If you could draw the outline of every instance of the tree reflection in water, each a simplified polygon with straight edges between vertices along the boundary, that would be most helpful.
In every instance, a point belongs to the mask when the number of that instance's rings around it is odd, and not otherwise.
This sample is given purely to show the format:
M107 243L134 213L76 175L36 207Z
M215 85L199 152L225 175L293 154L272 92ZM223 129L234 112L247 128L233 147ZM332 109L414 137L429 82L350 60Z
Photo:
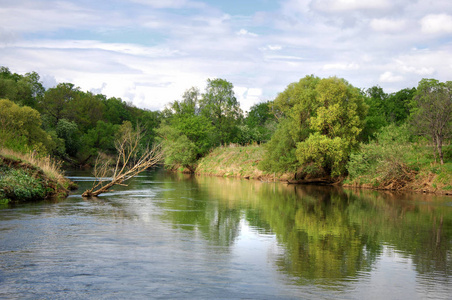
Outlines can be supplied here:
M295 277L299 283L312 283L334 287L342 281L353 281L363 274L371 271L386 246L391 247L400 255L411 258L419 275L429 273L447 278L452 275L451 243L452 239L452 208L447 205L452 199L437 197L432 206L432 196L411 194L394 194L363 190L359 191L347 190L337 187L302 186L266 183L219 178L196 177L198 196L217 200L211 202L219 205L212 211L200 212L205 224L209 224L209 233L205 236L213 239L221 245L232 244L237 234L242 213L250 225L263 233L273 232L284 250L282 255L278 255L276 263L280 270Z

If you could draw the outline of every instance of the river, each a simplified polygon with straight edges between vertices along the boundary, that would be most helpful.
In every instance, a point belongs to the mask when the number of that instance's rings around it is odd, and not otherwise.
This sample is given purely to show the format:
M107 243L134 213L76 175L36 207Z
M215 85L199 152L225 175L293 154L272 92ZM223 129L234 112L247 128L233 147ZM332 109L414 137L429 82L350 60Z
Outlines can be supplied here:
M143 173L131 181L128 187L121 187L96 199L85 200L79 195L93 182L89 172L70 172L69 177L80 185L80 189L64 200L0 207L0 299L386 299L450 299L452 292L452 198L417 194L395 194L361 190L355 191L332 187L300 186L245 180L171 174L160 169Z

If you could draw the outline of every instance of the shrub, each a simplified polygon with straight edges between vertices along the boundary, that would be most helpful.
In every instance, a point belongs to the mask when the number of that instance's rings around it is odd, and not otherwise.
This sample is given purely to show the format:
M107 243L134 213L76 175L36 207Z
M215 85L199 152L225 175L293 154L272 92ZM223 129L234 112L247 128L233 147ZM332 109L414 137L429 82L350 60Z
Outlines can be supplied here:
M377 186L381 185L387 187L400 188L413 179L416 174L416 166L409 164L410 159L414 152L412 144L410 142L410 136L406 125L398 127L394 125L389 125L376 135L376 140L368 144L361 144L360 151L352 154L347 165L348 174L351 179L365 178L366 179L372 178Z
M35 178L29 174L25 170L19 169L4 170L0 176L0 199L9 199L13 201L22 201L41 200L45 198L46 191L42 183L39 179Z

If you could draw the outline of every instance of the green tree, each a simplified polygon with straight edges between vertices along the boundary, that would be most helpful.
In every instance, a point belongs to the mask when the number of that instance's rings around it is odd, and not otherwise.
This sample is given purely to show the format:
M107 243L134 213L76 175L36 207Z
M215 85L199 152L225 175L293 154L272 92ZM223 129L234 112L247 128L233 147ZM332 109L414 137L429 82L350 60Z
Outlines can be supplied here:
M439 157L440 163L444 165L444 157L442 149L444 143L450 136L452 132L452 81L442 83L434 79L422 79L419 83L416 94L412 102L411 120L416 133L426 137L430 139L434 147L435 161L436 159L436 153Z
M359 90L344 80L334 77L323 79L312 76L307 76L296 83L290 84L285 91L279 94L273 105L279 116L283 121L267 146L268 152L262 166L270 171L279 171L270 167L279 165L279 159L275 154L286 149L285 161L298 161L289 168L293 169L299 165L303 167L303 172L310 170L310 166L315 166L316 173L320 170L328 175L337 176L345 173L345 164L352 150L358 146L358 137L364 125L364 120L366 113L367 107ZM268 162L275 158L278 162ZM287 155L296 155L288 159Z
M74 120L74 116L75 112L72 110L73 106L72 104L79 95L80 89L75 87L72 83L59 83L56 87L48 89L45 93L41 100L39 104L41 110L44 115L47 115L47 119L50 123L50 127L55 127L61 119L65 118L69 120Z
M103 114L105 110L105 106L103 101L106 96L100 95L95 95L90 92L84 92L78 91L77 93L78 95L68 104L73 114L71 119L76 122L82 132L86 132L90 129L96 127L97 122L103 119Z
M211 122L215 129L215 144L218 145L227 144L236 141L238 133L238 126L243 116L242 110L240 109L240 105L235 96L233 89L233 84L223 79L208 79L206 90L200 101L200 106L201 114L211 120Z
M195 168L194 166L196 162L198 153L196 145L184 134L177 129L168 125L163 125L156 131L162 138L162 144L164 152L164 161L165 165L172 169L175 169L180 166L187 168L191 172L193 172Z
M93 157L97 156L99 152L102 152L111 154L115 152L115 137L118 133L120 125L110 123L99 120L94 128L88 130L81 138L81 144L80 151L77 152L79 161L84 163Z
M390 94L387 100L386 111L386 116L387 120L396 124L396 125L400 125L406 121L410 114L410 104L416 92L416 88L406 88L394 93Z
M0 99L0 143L4 146L20 151L35 150L44 153L52 149L54 145L50 136L41 127L41 118L38 111L27 106L22 107L7 99Z
M271 102L262 102L255 105L251 107L250 111L244 121L245 130L241 129L244 133L246 129L250 136L246 139L242 139L242 144L254 142L261 143L270 140L271 136L276 129L276 119L270 108Z
M167 117L156 132L163 140L163 146L165 153L165 163L172 168L174 168L180 165L193 171L195 162L209 151L214 144L213 135L214 137L214 128L210 119L203 114L200 114L199 100L200 96L199 90L195 88L191 88L184 93L181 101L174 101L164 113Z
M67 119L60 119L57 124L55 130L58 138L62 139L64 142L64 152L68 155L74 157L77 153L81 145L80 140L80 133L78 127L76 123L72 121L68 121Z
M113 124L121 124L125 121L131 121L132 119L130 112L127 108L127 104L119 98L115 98L114 97L104 100L105 109L104 116L104 121L109 122Z
M5 98L10 100L20 105L26 105L36 109L38 98L42 96L44 92L44 88L41 83L39 75L35 72L28 73L24 75L17 74L15 73L11 73L9 69L5 67L0 67L0 98Z
M386 114L387 110L387 104L388 94L385 93L382 88L378 86L374 86L366 90L365 96L365 102L368 106L368 112L365 121L365 125L361 133L361 139L365 142L375 139L375 135L378 133L381 128L388 125L388 119Z

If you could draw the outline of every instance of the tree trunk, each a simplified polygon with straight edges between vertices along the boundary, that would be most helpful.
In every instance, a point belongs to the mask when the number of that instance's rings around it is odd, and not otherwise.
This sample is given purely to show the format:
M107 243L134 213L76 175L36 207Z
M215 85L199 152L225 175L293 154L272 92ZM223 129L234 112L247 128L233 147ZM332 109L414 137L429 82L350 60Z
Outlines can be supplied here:
M438 137L437 140L437 149L440 160L441 165L444 165L444 162L442 148L442 139Z

